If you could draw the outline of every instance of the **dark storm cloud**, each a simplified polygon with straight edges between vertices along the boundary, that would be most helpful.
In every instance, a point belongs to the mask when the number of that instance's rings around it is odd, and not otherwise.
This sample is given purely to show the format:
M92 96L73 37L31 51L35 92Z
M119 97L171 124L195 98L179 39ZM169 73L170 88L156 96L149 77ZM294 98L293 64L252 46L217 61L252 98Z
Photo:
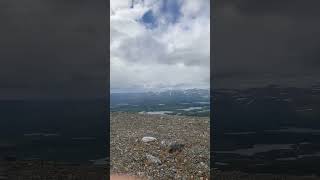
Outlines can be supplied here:
M106 79L106 37L108 29L106 23L106 2L102 0L91 1L89 0L70 0L66 1L58 0L34 0L30 1L14 0L4 0L0 2L0 73L0 99L5 96L16 97L48 97L53 96L72 97L93 97L100 96L105 93Z
M296 16L319 16L318 10L319 2L316 0L300 1L302 0L224 0L224 1L220 0L216 2L216 8L218 9L222 7L233 6L235 10L244 15L273 15Z
M255 86L260 79L262 84L273 82L286 84L289 79L294 78L297 85L302 84L306 76L312 76L314 80L319 79L320 55L319 51L320 45L320 24L318 23L320 14L320 1L312 0L308 1L292 0L217 0L214 6L213 13L214 18L213 29L213 66L214 80L213 84L217 86L239 86L243 81L252 82L251 86Z

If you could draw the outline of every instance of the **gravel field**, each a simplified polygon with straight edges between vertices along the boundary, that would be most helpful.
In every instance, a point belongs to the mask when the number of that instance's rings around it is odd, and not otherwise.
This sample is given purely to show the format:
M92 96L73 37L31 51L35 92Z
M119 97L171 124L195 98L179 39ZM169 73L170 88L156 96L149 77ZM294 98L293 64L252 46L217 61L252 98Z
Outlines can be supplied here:
M107 175L107 171L105 166L95 166L88 164L72 164L64 162L45 161L37 160L19 160L17 161L0 161L0 179L7 180L97 180L106 179Z
M237 172L235 171L233 172L219 172L215 174L212 178L215 180L319 180L320 178L320 177L312 175L308 176L303 176L285 175L281 175L263 174L250 174L241 172Z
M209 136L210 132L209 123L209 118L197 117L172 116L166 115L150 115L133 113L117 112L112 112L111 117L111 172L115 174L126 174L138 176L147 179L209 179Z

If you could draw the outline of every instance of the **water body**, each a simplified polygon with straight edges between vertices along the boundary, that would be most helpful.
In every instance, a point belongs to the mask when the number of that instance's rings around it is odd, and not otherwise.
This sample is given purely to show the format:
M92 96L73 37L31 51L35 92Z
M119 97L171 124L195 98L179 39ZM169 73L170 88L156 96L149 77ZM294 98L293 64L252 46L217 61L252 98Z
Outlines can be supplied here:
M193 102L197 104L209 105L211 103L209 102Z
M228 164L230 163L217 162L215 162L215 165L224 166L230 165Z
M115 105L119 106L128 106L130 104L126 103L120 103Z
M292 161L301 159L305 158L320 157L320 152L315 152L317 153L303 154L293 157L279 158L275 160L282 161Z
M60 136L60 134L58 133L25 133L24 136L26 137L41 136L45 137L54 136Z
M287 150L292 149L293 144L256 144L252 146L254 147L249 148L239 149L238 149L230 151L218 151L215 153L226 154L236 154L244 156L252 156L258 153L267 152L274 150Z
M95 160L91 160L89 161L93 162L94 165L107 165L107 162L108 158L102 158L100 159Z
M190 107L182 109L178 109L178 110L189 111L196 110L200 110L204 107Z
M139 112L139 114L143 114L156 115L163 115L173 113L173 111L153 111L147 112L141 111L143 112Z
M107 119L104 107L104 100L27 100L7 100L5 101L0 101L0 151L1 149L0 159L9 156L14 156L18 159L36 159L84 162L88 162L91 159L98 159L106 156L105 148L107 146L105 142Z
M320 129L303 128L292 127L288 127L284 128L276 130L265 130L265 132L274 133L304 133L315 134L320 135Z
M247 135L256 134L256 132L252 131L247 131L245 132L231 132L225 133L223 134L230 135Z

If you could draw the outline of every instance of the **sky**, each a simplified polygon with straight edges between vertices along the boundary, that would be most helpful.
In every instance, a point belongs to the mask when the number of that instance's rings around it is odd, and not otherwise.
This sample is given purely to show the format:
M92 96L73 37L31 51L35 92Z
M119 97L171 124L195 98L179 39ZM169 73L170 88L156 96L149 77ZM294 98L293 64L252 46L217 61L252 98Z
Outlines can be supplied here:
M320 26L319 21L320 13L319 9L320 5L320 1L316 0L307 0L309 1L296 0L215 0L213 6L213 16L215 20L213 25L212 58L212 84L214 88L236 88L259 87L265 86L269 84L277 84L281 86L308 87L315 83L319 83L320 77Z
M294 86L307 86L320 80L320 55L319 51L320 37L319 11L320 1L316 0L303 1L299 0L215 0L212 11L213 19L212 39L210 43L210 10L208 0L135 0L133 4L128 0L110 0L110 12L111 88L116 91L131 91L178 88L209 87L210 72L214 73L211 84L216 88L225 87L233 88L255 86L263 86L271 83ZM58 97L90 97L105 94L107 70L106 50L108 27L106 20L106 5L104 0L93 1L89 0L35 0L31 1L11 0L0 0L0 62L0 99L9 98ZM210 57L210 45L213 51ZM211 72L208 65L212 65Z
M106 92L107 79L106 40L108 30L106 22L106 2L103 0L70 0L66 1L58 0L34 0L30 1L16 0L0 0L0 7L0 99L51 98L91 98L105 96Z
M158 91L172 89L205 88L210 88L210 0L115 0L110 0L110 7L110 80L111 92Z

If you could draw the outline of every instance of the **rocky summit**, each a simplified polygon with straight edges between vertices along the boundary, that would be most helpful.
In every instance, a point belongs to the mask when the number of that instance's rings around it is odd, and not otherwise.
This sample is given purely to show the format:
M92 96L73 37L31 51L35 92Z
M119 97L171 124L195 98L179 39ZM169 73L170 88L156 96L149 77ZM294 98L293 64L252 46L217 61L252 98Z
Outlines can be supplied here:
M114 174L124 174L136 176L147 179L209 179L209 117L197 117L165 115L153 115L122 112L113 112L111 115L111 172Z

